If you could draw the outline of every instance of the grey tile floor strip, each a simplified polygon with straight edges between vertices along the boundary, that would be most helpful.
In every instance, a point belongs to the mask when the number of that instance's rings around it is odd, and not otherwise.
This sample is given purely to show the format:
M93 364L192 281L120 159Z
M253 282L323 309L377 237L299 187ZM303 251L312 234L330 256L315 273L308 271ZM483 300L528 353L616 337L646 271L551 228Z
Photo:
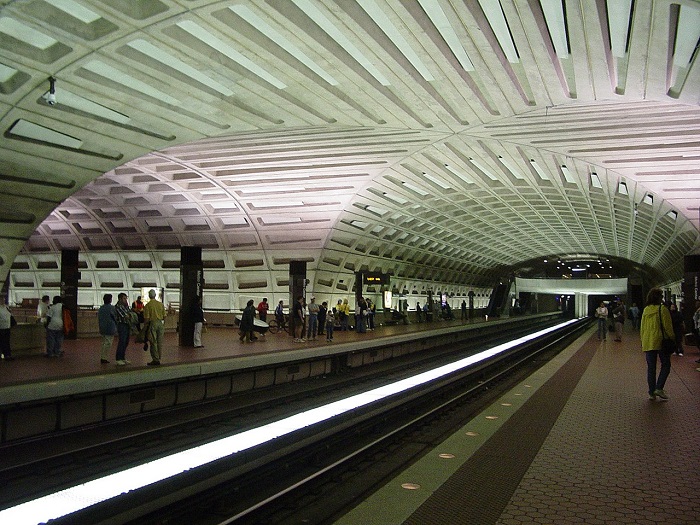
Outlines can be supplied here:
M453 476L430 496L404 523L408 525L456 525L484 525L496 523L552 428L595 353L597 345L590 340L546 382Z

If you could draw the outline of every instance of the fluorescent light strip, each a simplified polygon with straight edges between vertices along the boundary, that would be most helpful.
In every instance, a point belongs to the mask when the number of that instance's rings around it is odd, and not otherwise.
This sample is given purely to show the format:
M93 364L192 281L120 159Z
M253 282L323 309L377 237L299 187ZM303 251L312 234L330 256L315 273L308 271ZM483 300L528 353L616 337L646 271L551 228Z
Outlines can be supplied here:
M625 182L624 181L620 181L618 185L618 192L622 195L629 195L627 186Z
M608 25L610 34L612 53L614 57L621 58L625 57L630 17L632 0L607 0L607 7Z
M201 72L143 39L138 39L126 44L131 48L149 57L166 66L174 69L200 83L220 93L225 96L231 96L235 93L225 86L203 74Z
M500 156L498 158L500 162L504 165L513 176L515 178L519 180L525 180L525 177L512 165L504 158Z
M540 167L534 159L531 159L530 162L533 167L538 175L542 180L550 180L550 178Z
M377 4L374 0L357 0L360 5L389 38L416 69L426 81L431 82L434 78L426 66L396 27Z
M61 88L60 93L60 105L66 106L115 122L123 124L127 124L131 122L130 117L84 98L71 92Z
M481 7L507 59L511 63L519 63L519 58L507 24L500 2L492 0L478 0Z
M568 58L569 56L564 13L563 8L563 4L561 0L540 0L540 2L556 53L559 58Z
M229 7L229 9L248 22L259 31L301 62L329 84L335 86L340 84L335 79L302 51L293 44L285 37L266 22L249 8L243 5L235 5Z
M591 185L595 188L603 189L602 188L602 184L598 175L594 172L590 173Z
M10 17L0 17L0 32L40 50L45 50L57 44L57 40L26 25Z
M402 182L402 185L408 189L413 191L421 195L422 196L428 196L430 192L427 192L423 189L410 183L406 182Z
M493 181L497 181L498 180L496 176L492 174L489 170L476 160L471 158L470 157L469 161L482 172L490 179Z
M562 165L561 168L563 174L566 181L566 182L571 183L575 183L576 181L575 177L573 175L566 165Z
M440 179L429 174L424 172L423 176L427 179L443 189L451 189L451 186L445 182L444 182Z
M101 16L72 0L52 0L51 4L65 13L85 24L90 24L102 18Z
M468 184L473 184L476 182L475 181L459 172L453 169L450 165L444 163L444 167L451 173L464 182Z
M564 327L577 321L574 319L496 346L460 360L399 381L287 417L280 420L174 454L91 481L0 511L0 522L15 525L33 525L61 517L101 502L163 480L291 433L311 426L441 378L495 356L516 346Z
M673 62L675 66L684 68L689 66L698 42L700 39L700 9L686 5L681 5L680 8Z
M67 147L74 149L80 149L83 144L81 140L75 138L46 127L38 125L32 122L20 119L9 129L9 133L15 135L50 144Z
M287 86L281 81L236 50L193 22L187 20L177 23L176 25L216 51L221 53L248 70L252 73L279 89L285 89Z
M474 66L460 42L460 39L452 27L448 18L442 9L438 0L418 0L421 6L432 22L457 59L465 70L470 72L475 70Z
M403 205L410 201L408 201L408 200L398 196L384 192L383 191L383 195L386 199L401 205Z
M293 0L294 3L325 32L344 49L366 70L381 84L385 86L391 85L389 81L362 53L310 0Z
M82 66L83 69L90 71L112 82L118 83L128 88L138 91L147 96L154 98L172 106L181 106L180 101L161 91L154 88L148 84L128 75L124 72L97 60L94 60Z

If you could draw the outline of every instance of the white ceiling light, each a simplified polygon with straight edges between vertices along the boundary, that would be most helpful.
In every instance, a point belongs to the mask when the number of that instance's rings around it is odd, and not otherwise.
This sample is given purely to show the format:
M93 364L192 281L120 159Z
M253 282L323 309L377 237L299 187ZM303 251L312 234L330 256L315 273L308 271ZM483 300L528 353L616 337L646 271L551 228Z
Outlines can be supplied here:
M558 58L569 58L568 41L565 23L565 18L563 8L563 4L561 0L540 0L540 4L542 8L547 26Z
M451 189L451 186L445 182L440 179L429 174L424 172L423 176L430 181L440 187L444 189Z
M550 180L550 179L549 175L542 170L542 169L534 159L530 159L530 162L532 166L538 175L542 180Z
M279 89L285 89L287 86L280 80L259 66L232 47L222 41L192 21L187 20L176 23L176 25L210 47L226 56L248 70L252 73Z
M26 25L16 20L9 17L0 17L0 32L12 38L20 41L40 50L45 50L57 44L57 40Z
M616 58L622 58L625 56L628 37L628 32L630 25L630 16L632 8L632 0L607 0L608 25L610 34L612 53Z
M700 8L686 5L681 5L678 19L673 62L677 67L688 67L691 61L696 48L700 39Z
M491 173L488 169L476 160L472 158L469 158L470 163L472 164L487 176L490 180L494 181L498 180L496 176Z
M277 31L249 8L244 5L235 5L228 8L245 20L267 37L297 59L329 84L335 86L340 84L334 78L283 35Z
M382 30L416 69L426 81L434 81L434 78L426 66L400 32L374 0L358 0L358 3Z
M343 48L347 52L380 83L385 86L391 85L389 81L371 62L317 7L316 4L308 0L293 0L294 3L325 32Z
M590 173L590 177L591 185L595 188L602 189L602 184L599 177L596 172L592 172Z
M468 184L473 184L476 182L470 178L460 172L457 171L447 164L444 164L444 166L448 171L454 175L459 179Z
M504 165L513 176L515 178L519 180L525 180L525 177L516 169L506 159L501 156L498 157L498 158L500 162Z
M153 59L170 68L172 68L203 85L208 87L228 97L234 94L230 89L220 83L201 73L201 72L175 57L150 43L142 39L137 39L126 44L133 49Z
M561 168L562 173L567 183L576 183L576 179L566 165L562 165Z
M448 18L437 0L418 0L421 6L454 54L457 59L466 71L474 71L475 69L460 41L460 39L452 27Z
M623 195L628 195L628 189L626 184L624 181L620 181L618 185L618 192Z
M506 20L500 2L492 0L478 0L481 7L507 59L511 63L516 63L520 61Z

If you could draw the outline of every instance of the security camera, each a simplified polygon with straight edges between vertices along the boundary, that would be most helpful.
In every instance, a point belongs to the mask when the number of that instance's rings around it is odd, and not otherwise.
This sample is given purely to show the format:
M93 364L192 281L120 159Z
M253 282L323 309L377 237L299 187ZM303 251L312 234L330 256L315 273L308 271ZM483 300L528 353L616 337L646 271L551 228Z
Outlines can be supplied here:
M46 101L49 105L53 106L57 103L56 96L56 91L55 87L56 79L55 77L49 77L50 87L49 91L46 95Z

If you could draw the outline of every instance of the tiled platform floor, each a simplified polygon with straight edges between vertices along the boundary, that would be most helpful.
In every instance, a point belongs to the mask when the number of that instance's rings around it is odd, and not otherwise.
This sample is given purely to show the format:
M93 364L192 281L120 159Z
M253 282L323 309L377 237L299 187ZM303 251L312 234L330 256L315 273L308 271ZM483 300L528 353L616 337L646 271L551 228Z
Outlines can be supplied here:
M666 386L670 401L649 401L646 390L646 366L637 333L628 326L622 343L598 342L593 329L563 353L504 396L416 464L406 470L339 521L338 525L378 524L455 525L595 524L602 525L700 524L700 374L697 370L698 348L688 347L683 357L672 356L672 371ZM414 491L401 487L408 482Z
M317 340L304 343L293 343L293 338L285 332L269 333L252 343L243 344L239 342L238 330L232 327L210 327L203 335L204 348L179 347L178 333L166 333L162 356L162 368L179 364L283 352L291 349L320 347L330 344L337 345L350 342L358 342L407 333L483 322L480 318L472 321L447 321L377 326L375 331L359 334L353 331L335 331L333 343L326 343L325 336L318 336ZM143 345L131 342L127 349L126 358L131 361L130 365L118 367L115 363L116 336L110 354L110 364L100 364L100 338L89 338L74 340L65 340L63 344L64 357L52 360L39 354L18 357L12 362L0 361L0 387L49 380L127 372L131 370L151 368L146 366L151 354L143 351Z

